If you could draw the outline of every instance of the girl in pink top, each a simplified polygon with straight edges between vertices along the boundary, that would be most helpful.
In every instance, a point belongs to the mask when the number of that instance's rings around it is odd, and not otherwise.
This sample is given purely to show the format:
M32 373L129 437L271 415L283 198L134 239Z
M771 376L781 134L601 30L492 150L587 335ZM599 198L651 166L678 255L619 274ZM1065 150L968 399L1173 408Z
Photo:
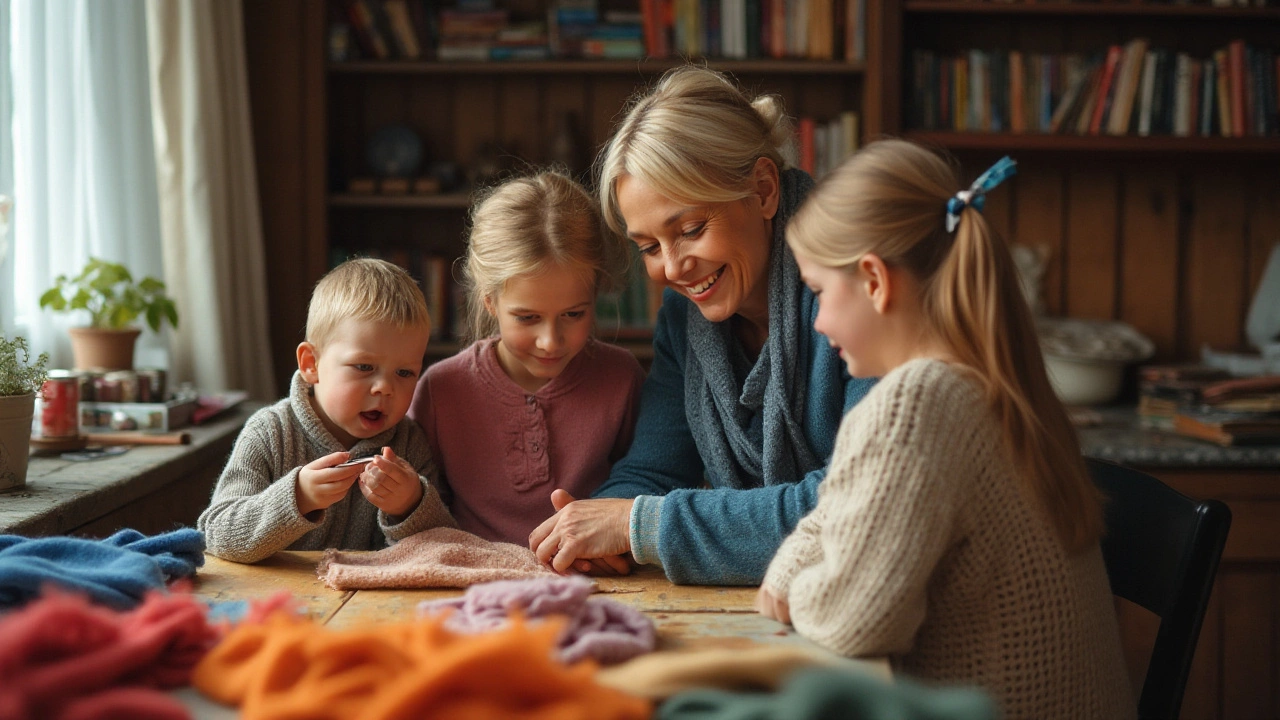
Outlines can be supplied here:
M631 442L644 372L630 352L592 338L596 295L618 286L624 256L620 245L609 244L602 233L598 206L580 185L558 172L546 172L502 183L474 207L463 282L467 292L473 344L451 358L431 366L419 382L409 413L425 429L440 470L439 487L460 528L490 540L527 544L529 533L555 511L552 490L562 490L572 498L586 497L607 478L612 464L624 455ZM559 504L569 501L558 492Z

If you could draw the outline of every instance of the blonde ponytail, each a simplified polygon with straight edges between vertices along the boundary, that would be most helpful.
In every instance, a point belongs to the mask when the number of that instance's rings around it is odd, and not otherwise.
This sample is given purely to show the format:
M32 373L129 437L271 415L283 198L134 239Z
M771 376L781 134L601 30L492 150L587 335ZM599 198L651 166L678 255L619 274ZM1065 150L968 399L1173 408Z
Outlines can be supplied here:
M975 368L986 381L986 395L1002 424L1009 450L1051 521L1065 547L1074 552L1094 544L1103 531L1100 493L1090 480L1075 433L1066 412L1050 386L1031 313L1020 290L1016 268L1006 242L991 231L984 217L972 207L962 210L952 249L927 287L925 306L931 317L931 323L963 364Z
M1101 495L1089 478L1072 425L1048 381L1029 307L1025 303L1009 247L993 233L979 211L970 204L959 211L959 222L954 233L946 231L946 205L960 187L954 168L935 153L907 141L886 140L869 145L823 180L788 226L787 238L795 251L826 267L849 269L866 253L875 253L889 265L906 268L919 281L930 326L962 364L975 370L985 383L985 395L1003 428L1009 454L1020 471L1029 496L1037 499L1064 546L1074 553L1091 545L1102 533Z

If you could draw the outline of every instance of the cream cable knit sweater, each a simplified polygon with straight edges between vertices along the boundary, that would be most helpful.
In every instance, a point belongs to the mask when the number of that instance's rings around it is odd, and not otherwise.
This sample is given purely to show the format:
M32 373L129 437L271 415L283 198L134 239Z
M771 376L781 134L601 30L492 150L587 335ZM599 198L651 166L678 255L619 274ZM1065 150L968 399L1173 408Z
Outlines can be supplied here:
M764 582L789 602L792 621L799 634L846 656L890 656L896 670L924 679L982 686L1001 704L1006 718L1133 718L1137 713L1121 651L1112 597L1098 545L1072 557L1061 547L1051 526L1019 489L1016 471L1002 449L1002 430L987 408L978 385L963 369L935 360L914 360L888 373L841 424L827 478L819 488L819 503L784 542L769 568Z

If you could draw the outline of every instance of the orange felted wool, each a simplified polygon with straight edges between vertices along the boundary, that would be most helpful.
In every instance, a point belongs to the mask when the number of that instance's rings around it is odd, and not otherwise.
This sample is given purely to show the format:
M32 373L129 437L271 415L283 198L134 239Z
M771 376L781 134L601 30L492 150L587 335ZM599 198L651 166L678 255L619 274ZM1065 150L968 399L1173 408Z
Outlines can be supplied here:
M443 617L342 631L331 630L279 612L260 624L239 626L196 667L192 681L200 691L224 704L240 705L242 719L261 720L304 717L339 720L407 720L420 717L477 718L616 719L649 718L650 703L595 683L596 664L587 661L566 667L551 659L560 626L554 621L530 627L518 619L501 631L477 635L457 635L443 628Z

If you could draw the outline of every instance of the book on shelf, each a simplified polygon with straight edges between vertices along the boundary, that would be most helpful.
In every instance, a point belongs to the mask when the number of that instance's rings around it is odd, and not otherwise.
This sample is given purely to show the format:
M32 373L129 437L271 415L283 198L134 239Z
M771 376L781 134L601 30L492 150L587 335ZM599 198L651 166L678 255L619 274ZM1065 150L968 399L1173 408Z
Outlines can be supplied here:
M830 121L819 121L811 117L801 117L797 123L798 167L808 173L816 180L824 176L856 151L858 147L859 115L853 111L844 111Z
M911 86L908 98L908 124L916 129L976 132L1050 133L1123 136L1280 137L1279 55L1274 48L1259 48L1236 39L1203 58L1154 46L1145 38L1135 38L1091 55L967 49L945 54L918 47L909 54Z
M383 0L382 7L391 33L399 52L399 57L411 60L418 60L422 55L418 40L418 33L413 25L407 0Z
M1256 414L1261 413L1280 413L1280 376L1264 376L1244 378L1234 377L1222 369L1198 365L1177 366L1147 366L1139 370L1139 394L1138 415L1143 425L1150 428L1173 429L1177 414L1230 413Z
M1263 445L1280 444L1280 413L1251 413L1217 411L1213 412L1178 412L1173 421L1173 429L1178 435L1205 440L1226 446L1243 445Z

